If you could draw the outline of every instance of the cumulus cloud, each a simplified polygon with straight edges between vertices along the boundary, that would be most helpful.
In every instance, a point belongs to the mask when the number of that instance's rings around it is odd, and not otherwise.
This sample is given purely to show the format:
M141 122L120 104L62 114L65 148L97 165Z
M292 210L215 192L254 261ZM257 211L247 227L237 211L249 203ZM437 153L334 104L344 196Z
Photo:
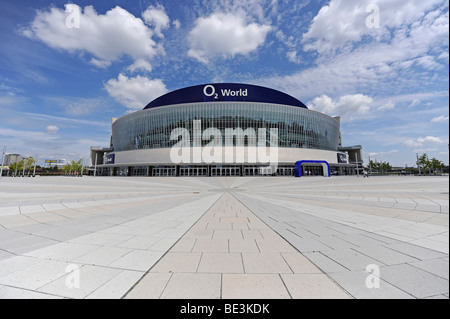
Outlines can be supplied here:
M361 94L356 94L354 95L346 95L341 97L336 101L327 95L323 95L312 100L308 105L308 107L316 111L324 113L335 116L343 116L343 118L348 120L352 120L360 116L369 114L370 110L370 106L373 101L371 97Z
M247 23L245 18L239 15L216 13L208 17L203 17L196 19L194 28L190 32L188 38L190 48L188 55L203 63L208 63L209 59L219 56L226 58L233 57L238 54L246 55L254 51L264 43L267 34L272 28L268 25L262 25L255 23Z
M442 144L447 142L438 137L428 136L424 138L420 137L415 140L411 139L404 142L404 145L408 147L422 147L426 145L435 144Z
M329 4L322 7L314 19L309 29L303 36L303 40L306 44L305 48L308 50L315 50L322 53L329 52L348 44L362 40L364 36L368 36L378 39L388 36L389 31L388 28L393 28L408 24L413 22L422 16L424 12L429 11L442 2L442 0L431 0L427 1L417 0L331 0ZM375 11L373 11L374 5L379 9L380 17L380 28L369 28L366 23L366 20L370 19Z
M164 8L161 4L155 7L153 6L148 7L143 13L142 16L146 24L154 27L154 31L157 36L161 38L165 38L161 31L170 27L170 19L166 13Z
M98 14L92 6L86 6L84 10L80 10L80 28L67 28L66 23L69 14L65 10L53 7L48 11L38 11L30 26L22 30L22 34L30 38L39 40L53 48L74 53L91 54L90 63L97 67L102 68L108 67L113 62L125 55L129 56L135 60L139 59L150 60L158 54L164 52L163 48L152 39L154 32L139 18L118 6L108 11L104 14ZM165 24L156 24L160 29L154 31L158 33Z
M60 129L56 126L54 125L50 125L46 127L46 130L47 134L56 134L59 130Z
M137 110L141 109L154 99L168 92L168 91L164 83L159 79L153 80L139 75L135 77L129 77L120 73L117 79L110 79L104 86L108 93L117 101L128 108L133 110Z

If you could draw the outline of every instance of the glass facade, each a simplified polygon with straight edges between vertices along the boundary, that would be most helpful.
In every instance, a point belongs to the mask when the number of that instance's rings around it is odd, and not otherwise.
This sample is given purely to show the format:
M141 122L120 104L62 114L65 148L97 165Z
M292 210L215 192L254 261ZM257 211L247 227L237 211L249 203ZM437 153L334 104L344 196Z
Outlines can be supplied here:
M259 128L264 128L268 133L272 127L278 129L278 135L279 147L315 149L337 151L339 140L339 121L327 115L304 108L274 104L247 102L208 102L195 104L182 104L149 109L129 114L115 121L112 127L114 152L144 149L169 148L176 144L179 140L171 140L171 132L177 128L184 128L189 131L192 145L194 136L193 120L201 120L201 131L211 127L220 130L225 146L225 129L242 128L244 131L252 127L257 133ZM237 146L256 145L254 141L250 141L248 137L244 139L234 139L233 144ZM211 141L202 141L204 146ZM267 142L269 139L269 134L267 134Z

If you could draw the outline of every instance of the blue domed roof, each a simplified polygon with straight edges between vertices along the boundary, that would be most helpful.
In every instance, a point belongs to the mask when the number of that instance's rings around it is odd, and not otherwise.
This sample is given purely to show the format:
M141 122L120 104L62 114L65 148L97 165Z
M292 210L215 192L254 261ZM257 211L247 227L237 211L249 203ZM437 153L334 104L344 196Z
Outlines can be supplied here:
M233 83L214 83L194 86L181 89L168 93L159 97L148 104L143 110L162 106L171 105L191 103L214 102L216 101L221 102L252 102L278 104L307 108L302 102L291 96L282 92L272 89L254 85Z

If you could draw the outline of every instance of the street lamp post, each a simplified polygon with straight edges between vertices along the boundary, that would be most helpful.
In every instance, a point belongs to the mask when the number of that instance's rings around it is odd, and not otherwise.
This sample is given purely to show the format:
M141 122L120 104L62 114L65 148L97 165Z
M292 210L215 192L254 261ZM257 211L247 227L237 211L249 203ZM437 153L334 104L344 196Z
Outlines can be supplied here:
M96 153L94 167L94 177L96 177L97 167L97 159L98 153Z
M24 177L25 170L26 164L26 159L28 158L24 158L24 162L23 171L22 177Z
M2 160L0 174L0 178L2 178L3 172L4 163L4 159L6 151L6 145L3 149Z
M418 153L416 153L417 164L419 172L419 177L421 174L421 170L419 160Z
M37 154L36 157L34 160L34 166L33 177L35 177L36 169L37 159L36 161L37 158Z

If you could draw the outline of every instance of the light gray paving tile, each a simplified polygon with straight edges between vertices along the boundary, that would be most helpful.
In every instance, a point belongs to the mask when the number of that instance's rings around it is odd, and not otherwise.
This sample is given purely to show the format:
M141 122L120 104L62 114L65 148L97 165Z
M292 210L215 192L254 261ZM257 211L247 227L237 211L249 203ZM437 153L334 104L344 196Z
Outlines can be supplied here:
M19 256L14 256L14 257L0 261L0 277L14 272L20 270L27 268L29 266L43 262L43 260L41 259L31 257Z
M447 257L447 255L433 250L415 245L408 243L396 243L398 244L384 245L387 247L394 250L421 260L432 259L438 258Z
M436 251L441 252L448 255L449 253L449 243L441 242L433 240L426 238L422 238L409 242L412 244L431 249L432 250Z
M27 290L19 288L4 286L0 285L0 300L5 299L28 299L26 300L33 299L62 299L62 297L60 297L48 294Z
M319 252L313 252L309 253L304 253L303 255L313 262L319 268L326 273L340 272L344 272L349 270L348 269L331 259Z
M332 249L339 249L354 248L358 246L343 240L335 236L329 236L325 237L322 237L317 240Z
M294 234L290 233L283 233L285 234L280 235L300 252L310 252L317 251L328 250L331 248L330 247L323 244L317 240L310 238L302 238Z
M91 266L86 265L80 268L77 272L70 273L40 288L38 291L65 297L72 298L81 299L86 297L94 291L99 288L119 274L121 270L103 267Z
M165 252L169 250L177 241L177 239L171 238L161 238L160 240L148 248L148 250L153 251L161 252Z
M30 266L18 271L9 274L4 276L0 277L0 284L26 289L35 290L65 275L67 268L70 264L62 261L56 261L47 260Z
M132 271L124 270L116 276L97 289L86 297L86 299L119 299L123 297L127 292L130 288L134 286L144 274L143 272Z
M366 281L369 275L368 273L363 270L355 270L348 272L330 273L329 276L334 280L344 289L356 299L412 299L414 297L398 288L382 280L381 279L379 288L375 288L369 289L366 285ZM381 272L381 277L384 275Z
M449 293L449 282L447 280L435 275L407 264L400 265L397 265L382 267L380 274L382 279L416 297L417 298L423 298L445 293Z
M93 233L88 235L78 237L71 240L68 242L79 244L93 244L101 246L116 246L134 237L130 235L122 235L116 234L116 235L101 233Z
M418 261L418 259L412 257L401 253L383 246L374 246L370 247L358 247L353 249L369 257L379 261L386 265L392 265L404 263L409 263Z
M117 245L117 247L129 248L134 249L148 249L155 244L160 241L161 241L162 238L158 237L144 236L136 236L124 241Z
M389 244L399 243L399 241L389 237L384 236L369 232L365 232L360 234L363 236L364 236L380 241L384 243Z
M0 261L11 258L17 256L13 254L4 250L0 249Z
M60 243L50 246L29 252L24 255L34 257L45 259L48 259L66 261L71 261L96 249L100 247L98 246L86 245L82 244L64 243Z
M336 235L336 237L355 245L359 247L372 246L380 245L384 243L380 241L375 239L364 236L361 234L348 234L346 235Z
M125 269L129 270L146 271L148 270L162 257L163 253L159 252L143 250L134 250L120 258L109 265L111 267Z
M116 247L101 247L97 249L79 257L72 260L76 263L92 265L103 266L107 266L126 255L133 250L131 249L122 248Z
M449 262L441 259L435 259L431 260L428 260L409 263L413 266L421 269L441 277L446 279L449 280Z
M358 234L363 232L365 232L361 230L347 225L336 223L332 225L329 225L328 227L337 231L340 233L345 234Z
M60 243L57 241L32 235L20 234L20 235L11 239L12 240L7 240L0 242L0 248L14 254L18 255L27 253L31 251L38 249Z
M332 259L338 263L351 270L357 270L366 269L367 265L375 264L381 266L384 264L372 258L366 256L354 250L350 249L342 249L340 250L335 250L321 251L324 255Z

